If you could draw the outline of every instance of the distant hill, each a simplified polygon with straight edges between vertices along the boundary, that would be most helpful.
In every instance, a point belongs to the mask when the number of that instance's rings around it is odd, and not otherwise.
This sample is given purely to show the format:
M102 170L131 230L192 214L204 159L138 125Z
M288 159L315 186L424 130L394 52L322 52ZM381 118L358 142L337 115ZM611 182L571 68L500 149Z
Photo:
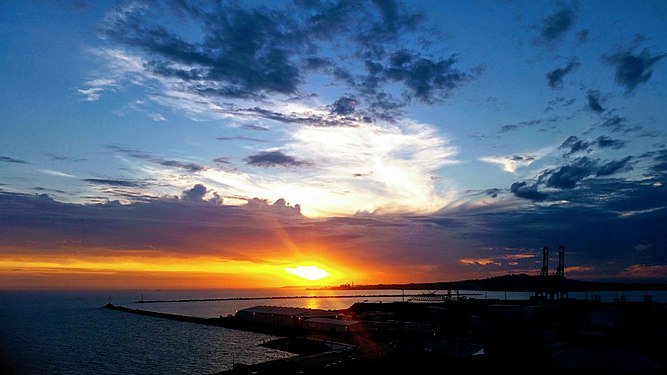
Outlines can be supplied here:
M546 279L540 276L521 274L512 274L482 279L476 279L460 281L423 283L395 284L351 285L346 284L335 287L320 288L322 289L343 290L365 290L388 289L415 290L449 290L502 291L532 291L548 289L555 289L574 292L597 291L646 291L667 290L667 283L637 283L581 281L551 276Z

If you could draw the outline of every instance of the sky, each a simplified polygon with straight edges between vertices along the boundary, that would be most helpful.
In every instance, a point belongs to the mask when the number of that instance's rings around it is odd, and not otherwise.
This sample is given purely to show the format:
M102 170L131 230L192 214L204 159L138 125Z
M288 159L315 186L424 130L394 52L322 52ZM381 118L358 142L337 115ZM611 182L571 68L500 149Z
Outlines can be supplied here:
M452 281L521 273L540 274L543 247L549 247L549 273L556 273L559 246L565 246L565 277L581 280L667 282L667 3L663 1L360 1L346 0L240 1L5 1L0 7L0 289L105 288L224 288ZM298 266L323 269L329 276L313 281L295 275Z

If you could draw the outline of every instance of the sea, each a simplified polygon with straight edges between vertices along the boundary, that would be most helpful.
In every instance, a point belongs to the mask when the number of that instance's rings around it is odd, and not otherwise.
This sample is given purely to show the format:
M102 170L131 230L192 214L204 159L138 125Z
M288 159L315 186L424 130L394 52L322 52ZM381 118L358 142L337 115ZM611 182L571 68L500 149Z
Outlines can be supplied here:
M235 364L252 364L295 356L290 353L264 347L260 344L278 338L270 335L170 320L105 309L107 303L138 309L206 318L233 315L237 310L260 305L299 307L333 310L348 308L356 302L382 302L413 301L413 297L434 291L366 290L311 290L300 288L277 288L271 289L162 290L66 291L0 291L0 374L128 374L213 374L232 369ZM531 296L524 292L500 292L458 291L459 297L508 300L527 299ZM603 302L619 301L638 302L645 299L647 292L602 292L596 293ZM649 293L654 302L667 302L667 291ZM596 298L592 293L570 293L569 298L588 299Z

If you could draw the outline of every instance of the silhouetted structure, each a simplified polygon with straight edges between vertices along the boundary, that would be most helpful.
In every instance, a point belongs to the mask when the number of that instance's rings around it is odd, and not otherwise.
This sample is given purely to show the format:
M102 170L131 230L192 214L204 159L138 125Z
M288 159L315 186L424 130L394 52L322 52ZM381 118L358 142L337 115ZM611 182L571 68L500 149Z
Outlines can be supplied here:
M556 275L556 277L560 278L564 278L564 246L560 245L558 250L559 264L557 268Z
M536 297L554 299L568 298L568 293L565 287L564 279L565 281L564 268L565 270L564 259L565 247L561 244L558 249L558 265L555 275L549 276L548 264L549 262L549 250L548 246L543 246L543 260L542 267L540 271L540 281L537 288L534 292Z
M548 246L544 246L546 247L543 247L543 264L541 270L540 275L544 277L548 277L548 253L549 251Z

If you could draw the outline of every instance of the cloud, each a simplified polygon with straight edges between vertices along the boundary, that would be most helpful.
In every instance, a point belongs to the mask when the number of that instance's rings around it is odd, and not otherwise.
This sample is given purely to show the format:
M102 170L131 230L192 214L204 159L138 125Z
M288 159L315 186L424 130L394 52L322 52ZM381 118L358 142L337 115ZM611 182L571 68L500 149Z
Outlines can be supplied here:
M630 49L617 52L611 55L604 55L603 60L615 67L615 81L620 85L625 87L627 92L631 92L640 84L647 82L652 75L654 66L667 55L664 53L652 56L648 49L644 49L641 53L637 55Z
M601 113L605 111L605 109L601 106L600 99L600 92L595 90L589 90L587 94L587 109L597 113Z
M222 141L242 141L259 142L261 143L268 142L270 141L264 139L254 138L242 136L227 136L225 137L218 137L215 139Z
M129 180L113 179L88 178L81 180L90 184L99 185L103 185L115 187L140 187L144 186L144 184Z
M495 157L483 157L479 159L485 162L502 165L504 170L508 172L513 173L519 168L528 166L540 158L536 155L518 155Z
M339 86L348 93L331 106L330 115L348 116L359 111L368 121L373 117L385 120L395 120L403 114L401 108L414 101L433 105L446 100L454 90L472 79L475 75L457 68L457 55L440 56L405 42L412 39L432 39L431 31L426 29L424 15L408 11L404 4L392 1L376 2L299 2L271 7L245 7L237 3L210 4L198 3L175 7L158 2L152 3L133 3L121 5L108 12L99 28L99 36L109 44L109 48L93 51L109 64L108 76L89 81L79 92L89 100L98 100L103 91L129 84L150 88L152 99L161 104L185 109L194 116L221 106L223 116L253 115L288 123L300 122L311 125L333 124L333 118L310 117L308 113L282 112L279 101L310 98L302 89L314 83ZM170 22L187 24L191 33L178 33L170 29ZM220 104L220 99L236 102L233 106ZM158 10L161 17L153 17Z
M26 161L9 157L5 156L0 156L0 162L10 163L25 164L29 164Z
M39 172L50 175L60 177L75 178L76 176L66 173L54 170L48 169L37 169Z
M654 164L650 167L650 171L654 173L658 173L659 174L667 172L667 150L662 150L654 154Z
M610 138L606 136L599 136L596 140L598 147L602 148L606 148L619 149L624 147L626 143L625 141Z
M251 124L246 124L242 126L244 127L243 128L250 130L257 131L268 131L269 129L265 127Z
M86 84L87 88L83 89L77 89L78 93L83 96L85 101L97 101L100 99L103 92L114 88L117 84L116 79L95 79L87 82Z
M639 130L642 128L639 126L628 126L626 118L618 115L614 115L605 119L604 119L600 125L601 127L609 129L612 132L622 132L626 133Z
M577 69L581 64L577 61L571 61L566 67L562 68L558 68L548 73L547 73L546 77L548 82L548 85L552 88L557 88L562 87L562 81L565 75Z
M537 184L529 184L525 181L513 183L510 187L510 192L517 197L531 200L536 201L540 201L545 199L549 196L545 193L538 191L538 187Z
M577 182L594 173L597 168L597 163L587 157L582 157L577 159L570 165L563 166L554 171L550 171L541 177L549 176L546 179L546 186L563 189L570 189L574 188Z
M173 167L185 170L193 173L202 171L207 168L196 163L176 161L177 160L165 160L157 158L153 158L150 160L156 162L159 164L164 166Z
M539 178L539 182L544 182L547 187L562 189L572 189L583 179L590 176L607 176L615 174L619 172L631 170L631 166L627 163L633 158L629 156L619 160L615 160L604 163L597 159L593 159L585 156L575 159L571 164L562 166L554 170L547 170L543 171Z
M273 167L277 166L294 167L307 166L311 163L303 161L299 161L295 158L291 156L285 154L281 151L265 151L254 155L248 156L245 160L248 165L251 165L265 167Z
M498 194L502 192L502 190L497 188L492 188L484 191L484 195L485 194L493 198L495 198L499 195Z
M556 123L559 119L558 115L554 117L540 119L536 119L523 121L513 124L507 124L500 127L499 133L508 133L523 128L536 126L546 124L546 125Z
M195 202L201 202L206 194L208 190L203 184L197 184L192 188L183 192L182 199L186 201Z
M470 252L469 258L484 257L505 252L509 249L523 249L523 253L533 248L536 255L543 245L565 244L566 254L566 267L578 267L581 273L571 273L569 277L584 278L600 278L602 274L611 279L625 278L624 269L637 263L650 264L667 264L667 257L647 251L639 254L635 249L638 244L650 243L657 248L656 239L665 247L667 240L659 233L667 229L665 221L667 198L661 188L653 186L652 182L615 179L585 179L579 182L578 191L558 190L549 193L550 201L532 205L530 210L521 209L497 210L486 213L478 212L466 228L485 228L465 234L481 241L484 250ZM664 275L650 272L642 276L649 278L664 279ZM625 216L618 213L630 211L643 213ZM537 273L539 265L533 264L527 268Z
M569 136L559 147L559 149L565 149L569 150L563 155L566 157L576 153L583 152L591 152L591 145L589 142L582 140L575 136Z
M454 65L457 61L454 55L446 59L434 60L424 58L406 50L400 50L390 55L388 64L384 65L380 62L367 63L368 81L373 83L390 81L402 83L406 89L404 93L410 98L414 98L423 103L433 104L442 101L448 97L453 90L473 78L469 74L455 69Z
M541 37L546 43L550 43L560 38L565 33L570 30L574 23L574 15L571 9L564 8L542 19Z
M335 114L342 115L348 115L354 112L357 105L357 101L353 98L345 97L341 97L332 104L331 108L331 112Z
M179 161L175 160L170 160L152 156L142 151L111 145L106 147L114 152L123 154L137 159L146 160L156 164L172 168L176 168L188 171L188 172L195 173L206 170L206 167L196 163Z
M630 155L620 160L611 161L600 166L595 173L596 176L605 176L614 174L620 171L627 171L633 169L628 163L632 158Z
M604 136L600 136L592 141L582 140L575 136L569 136L558 148L567 150L563 156L568 157L574 154L581 153L589 153L596 148L602 149L606 148L615 149L615 150L623 148L627 142Z

